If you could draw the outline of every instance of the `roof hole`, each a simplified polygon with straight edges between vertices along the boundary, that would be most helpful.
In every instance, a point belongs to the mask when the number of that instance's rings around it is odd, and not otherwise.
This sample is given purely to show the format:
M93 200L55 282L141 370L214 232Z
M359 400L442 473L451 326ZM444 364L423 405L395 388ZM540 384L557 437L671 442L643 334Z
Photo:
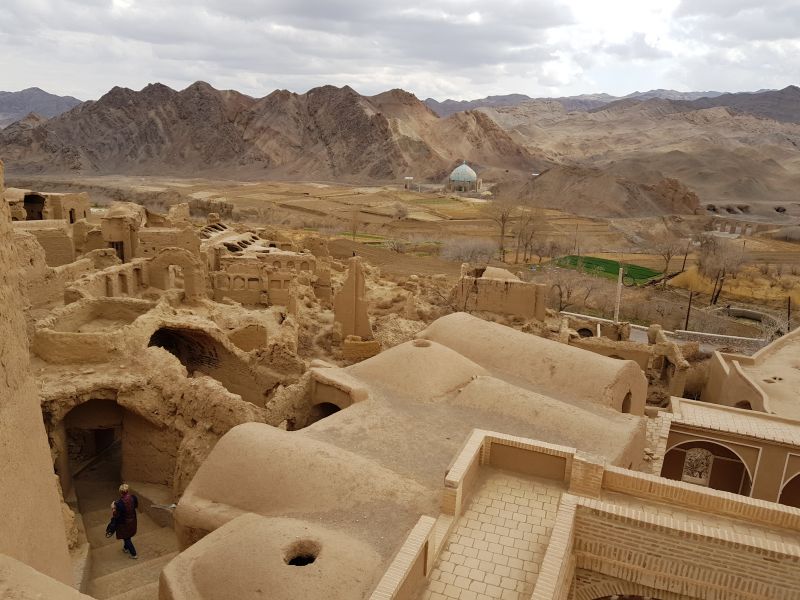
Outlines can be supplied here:
M310 540L301 540L292 544L285 553L284 560L286 564L293 566L306 566L314 563L320 551L320 547L317 542Z

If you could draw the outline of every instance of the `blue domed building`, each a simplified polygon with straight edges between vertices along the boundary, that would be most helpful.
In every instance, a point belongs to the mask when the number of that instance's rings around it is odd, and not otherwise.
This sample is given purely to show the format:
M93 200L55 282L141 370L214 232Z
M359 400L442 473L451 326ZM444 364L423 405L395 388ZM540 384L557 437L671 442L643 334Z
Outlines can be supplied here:
M461 165L457 166L451 173L448 178L446 185L446 191L465 192L476 192L480 190L482 182L478 177L475 171L464 161Z

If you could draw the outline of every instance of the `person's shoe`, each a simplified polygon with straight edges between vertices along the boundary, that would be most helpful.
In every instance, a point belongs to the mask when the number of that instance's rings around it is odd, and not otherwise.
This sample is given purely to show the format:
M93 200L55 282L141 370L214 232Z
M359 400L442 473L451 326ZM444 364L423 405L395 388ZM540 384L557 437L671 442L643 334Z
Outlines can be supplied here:
M123 548L123 552L127 554L128 552L129 554L129 550L127 548Z
M131 555L130 558L134 560L138 560L138 555Z

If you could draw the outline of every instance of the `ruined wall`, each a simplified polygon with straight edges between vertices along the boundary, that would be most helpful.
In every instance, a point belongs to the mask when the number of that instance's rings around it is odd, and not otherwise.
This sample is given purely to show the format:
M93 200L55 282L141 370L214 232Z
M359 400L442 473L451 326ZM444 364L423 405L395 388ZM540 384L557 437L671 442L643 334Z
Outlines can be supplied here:
M200 253L200 239L191 228L160 228L143 228L138 231L138 256L147 258L155 256L160 250L170 247L175 247L184 249L198 256Z
M72 575L58 492L36 390L30 372L25 320L20 308L25 305L12 239L9 213L6 203L0 203L0 326L0 362L3 374L0 380L0 495L0 554L9 555L62 582L71 582ZM0 194L3 190L3 168L0 162Z
M96 298L126 296L135 297L139 295L150 286L150 273L146 259L135 259L127 263L108 266L99 271L84 274L64 290L65 302L73 302L82 298Z
M622 341L614 341L609 339L592 337L593 338L580 338L570 339L569 344L576 347L609 357L624 360L631 360L637 363L644 373L646 372L650 363L652 352L651 348L647 345L634 342Z
M182 437L180 432L172 428L158 427L140 416L126 411L123 419L122 434L122 451L123 455L122 478L126 481L137 481L172 486L178 457L178 451Z
M50 218L55 219L62 219L70 223L74 223L79 220L88 218L90 210L90 199L86 192L78 193L57 193L45 194L45 212L51 215Z
M546 305L546 286L520 281L495 279L479 277L462 276L453 292L455 305L462 311L483 311L516 316L544 321Z
M26 221L15 223L14 228L18 230L27 231L34 236L45 251L46 262L48 266L54 267L71 263L76 259L72 237L67 222L63 221Z

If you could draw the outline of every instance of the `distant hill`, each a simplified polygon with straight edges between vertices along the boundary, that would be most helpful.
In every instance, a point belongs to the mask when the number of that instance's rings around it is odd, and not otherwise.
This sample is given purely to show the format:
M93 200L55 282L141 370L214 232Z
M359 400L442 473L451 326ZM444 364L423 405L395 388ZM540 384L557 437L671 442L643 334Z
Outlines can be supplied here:
M10 92L0 91L0 129L23 118L32 113L48 118L57 116L82 103L79 99L69 96L56 96L36 87L32 87L18 92Z
M750 93L733 93L723 94L713 98L704 98L696 99L686 104L693 109L720 107L728 107L740 112L762 117L773 119L780 122L800 123L800 87L793 85L780 90L768 90Z
M636 93L588 110L590 112L600 112L624 110L641 104L657 102L669 103L662 106L668 106L672 112L685 112L713 108L727 108L736 112L786 123L800 123L800 88L792 85L780 90L764 90L756 92L729 93L721 94L710 92L706 94L718 94L712 97L691 98L695 93L689 93L673 95L666 93L654 96L652 92ZM656 92L670 92L667 90L656 90Z
M699 207L710 214L736 215L745 214L766 218L796 219L800 214L797 192L800 187L800 124L775 120L754 113L767 109L786 118L800 106L794 98L797 88L743 95L733 94L695 101L629 98L618 100L592 111L568 112L554 102L528 102L515 107L478 109L503 127L518 142L557 165L535 180L535 189L522 191L545 207L565 206L578 214L615 215L663 211L674 214L679 208L688 211L695 205L689 192L696 194ZM702 107L703 103L733 105Z
M525 94L509 94L505 95L490 96L481 99L466 101L460 101L449 99L440 102L432 98L425 99L424 103L439 116L446 117L455 113L480 108L491 107L515 106L533 99Z
M711 91L689 92L680 92L673 90L659 89L642 92L636 91L621 98L626 99L637 99L644 100L653 99L676 100L693 101L702 98L713 98L722 95L722 92Z
M562 97L532 98L523 94L514 94L490 96L485 98L467 101L459 101L448 99L440 102L432 98L425 99L425 103L440 116L448 116L457 112L482 108L494 108L515 106L532 101L552 100L560 103L566 111L586 111L599 109L605 105L619 100L630 99L646 100L651 99L684 100L689 101L707 97L712 98L722 94L714 91L700 92L679 92L674 90L658 89L645 92L637 91L622 97L613 96L605 93L593 94L583 94L575 96Z
M398 89L367 98L348 87L321 86L302 95L280 90L258 99L230 90L219 90L199 81L179 92L161 84L151 84L139 91L116 87L96 101L86 102L66 113L43 122L31 116L0 131L0 153L9 172L23 173L66 172L131 174L204 173L248 177L272 177L310 180L385 181L412 175L422 180L441 181L458 162L465 159L484 172L528 172L546 164L516 142L490 118L480 113L459 113L443 120L412 94Z
M157 82L137 91L116 86L98 100L85 102L51 119L32 112L0 131L0 153L11 176L41 174L182 175L200 177L387 183L412 175L417 181L441 182L455 165L468 160L497 197L523 198L547 208L565 208L578 214L615 217L635 217L694 212L792 219L800 216L797 192L800 186L800 93L797 87L746 94L730 94L687 100L691 94L666 90L636 92L621 100L604 94L555 99L526 99L522 95L488 97L493 106L461 110L443 118L412 94L398 89L367 97L348 87L321 86L301 95L280 89L260 99L197 82L179 92Z

